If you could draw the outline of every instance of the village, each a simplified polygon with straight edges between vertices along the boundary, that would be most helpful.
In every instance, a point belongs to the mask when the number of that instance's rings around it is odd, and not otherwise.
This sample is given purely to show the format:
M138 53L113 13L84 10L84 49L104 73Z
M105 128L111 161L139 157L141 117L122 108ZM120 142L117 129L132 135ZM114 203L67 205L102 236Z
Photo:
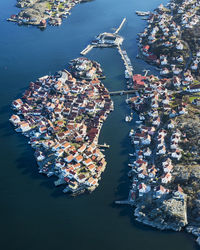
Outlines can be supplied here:
M85 58L78 58L74 61L73 65L76 70L73 69L73 74L66 70L59 71L53 76L48 75L40 78L35 82L31 82L21 99L13 101L12 106L17 114L12 115L10 119L11 123L16 127L16 131L21 133L29 138L29 143L34 150L40 173L50 176L55 175L58 179L55 183L56 186L61 184L65 186L63 191L78 194L86 190L90 192L96 188L101 177L101 173L105 170L106 162L103 154L98 143L98 139L101 128L108 115L113 109L113 104L107 90L97 77L99 71L102 72L100 65ZM74 75L78 76L81 75L81 78L75 78ZM94 65L98 65L95 69ZM77 70L79 74L75 74ZM87 76L84 80L83 76Z
M118 204L129 204L134 206L134 214L137 220L143 223L163 230L168 229L179 231L185 228L189 232L197 236L197 243L200 244L200 226L199 219L200 211L199 200L200 178L200 162L198 156L200 149L198 141L200 133L199 126L200 83L198 76L198 71L200 59L200 46L194 46L184 39L187 29L191 30L199 24L200 2L195 0L175 1L169 3L166 7L161 4L153 13L149 13L148 24L143 33L139 34L138 44L140 51L139 57L156 66L162 78L154 75L149 76L137 74L133 75L132 79L131 88L136 91L135 96L127 98L127 102L130 106L137 114L136 128L131 130L129 136L134 148L134 154L130 153L130 170L128 174L131 180L131 185L128 200ZM194 126L195 134L191 132Z
M62 24L63 19L67 18L70 14L70 10L76 5L82 2L87 2L87 0L48 0L44 1L34 0L30 1L24 0L19 0L16 6L23 9L17 14L14 14L10 16L11 17L6 20L18 23L20 25L31 25L36 26L42 29L46 28L48 24L52 26L58 26Z

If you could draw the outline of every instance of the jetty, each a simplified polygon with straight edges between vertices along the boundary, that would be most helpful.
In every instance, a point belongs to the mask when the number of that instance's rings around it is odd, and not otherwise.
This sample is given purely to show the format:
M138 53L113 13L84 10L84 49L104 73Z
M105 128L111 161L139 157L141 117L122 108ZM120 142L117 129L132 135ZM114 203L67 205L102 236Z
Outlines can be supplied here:
M85 55L93 49L95 47L93 45L89 44L85 49L80 52L81 55Z
M114 32L116 34L120 31L124 24L126 20L126 18L124 18L121 23L117 30Z

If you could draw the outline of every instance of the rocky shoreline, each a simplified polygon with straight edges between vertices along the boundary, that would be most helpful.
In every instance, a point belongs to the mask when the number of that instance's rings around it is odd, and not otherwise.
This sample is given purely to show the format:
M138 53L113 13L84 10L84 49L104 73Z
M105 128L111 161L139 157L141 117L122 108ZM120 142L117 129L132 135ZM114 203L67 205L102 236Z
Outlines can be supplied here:
M41 29L45 29L47 25L48 24L54 26L58 26L62 24L62 20L67 17L71 14L70 12L73 7L78 4L84 2L88 2L92 0L18 0L16 6L22 9L18 14L14 14L10 16L11 17L6 20L18 23L20 25L31 25L36 26Z
M155 65L160 72L161 78L151 75L150 76L134 75L131 88L137 90L136 96L130 98L126 101L139 116L138 125L136 129L132 129L129 136L134 147L135 154L130 154L130 162L129 166L131 169L128 174L131 180L131 186L128 201L134 208L134 213L136 220L150 226L163 230L169 230L180 231L184 229L188 232L197 236L197 242L200 246L200 160L199 156L200 150L200 110L199 112L200 98L199 65L200 59L199 32L197 32L200 26L200 5L199 1L193 0L171 0L167 6L160 5L153 13L149 13L148 25L143 32L139 34L138 40L139 50L139 57L151 64Z

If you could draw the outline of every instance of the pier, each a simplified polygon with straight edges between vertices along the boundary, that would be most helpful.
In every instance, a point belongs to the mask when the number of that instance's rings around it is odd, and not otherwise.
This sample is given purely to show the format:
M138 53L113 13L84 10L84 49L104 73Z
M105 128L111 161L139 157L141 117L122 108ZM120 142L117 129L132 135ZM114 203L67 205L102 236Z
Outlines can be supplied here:
M89 44L85 49L80 52L81 55L85 55L94 48L94 46Z
M126 18L124 18L122 22L118 28L114 33L116 34L120 31L126 20Z

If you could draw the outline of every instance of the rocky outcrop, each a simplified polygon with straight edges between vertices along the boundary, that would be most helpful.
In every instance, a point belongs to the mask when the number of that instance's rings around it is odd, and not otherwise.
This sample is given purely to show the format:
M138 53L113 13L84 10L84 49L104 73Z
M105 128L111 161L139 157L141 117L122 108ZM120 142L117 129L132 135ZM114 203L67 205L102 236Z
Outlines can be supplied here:
M37 0L18 0L17 4L16 5L17 7L22 8L28 7L33 5L37 2L39 1Z
M135 215L137 218L136 220L145 224L148 225L152 226L161 230L165 230L169 229L172 230L179 231L188 224L187 217L186 195L185 194L182 198L175 196L172 197L168 199L164 200L159 199L159 200L151 202L151 204L146 204L140 203L135 210Z

